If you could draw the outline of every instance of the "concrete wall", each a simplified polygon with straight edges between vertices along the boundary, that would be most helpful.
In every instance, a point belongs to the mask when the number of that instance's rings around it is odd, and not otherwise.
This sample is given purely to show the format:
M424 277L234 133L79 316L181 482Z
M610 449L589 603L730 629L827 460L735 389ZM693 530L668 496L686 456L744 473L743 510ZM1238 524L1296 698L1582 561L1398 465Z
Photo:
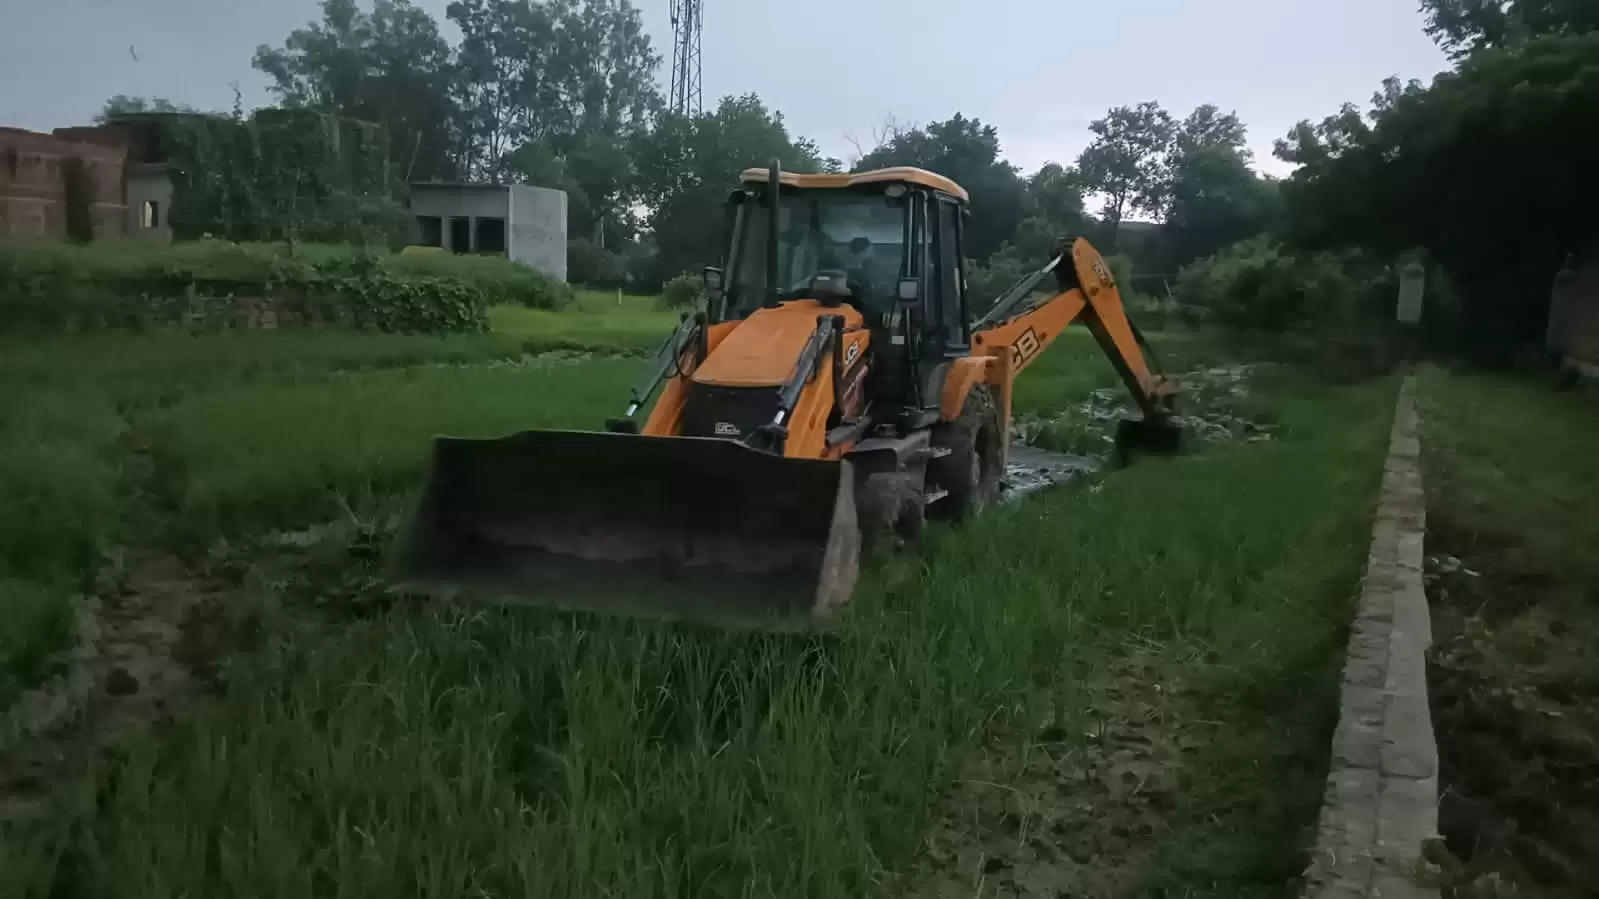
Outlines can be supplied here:
M129 167L126 192L126 233L132 237L156 241L171 242L170 216L172 209L173 183L164 166L134 164ZM145 203L152 203L153 227L146 226Z
M1570 263L1557 277L1553 288L1547 338L1548 349L1571 363L1586 368L1599 367L1599 244L1587 252L1573 257Z
M524 185L510 187L510 233L509 242L510 258L538 269L564 282L567 277L567 196L564 191Z
M89 212L96 236L115 236L123 232L126 210L122 193L126 153L122 148L12 128L0 128L0 237L66 237L65 181L62 169L76 158L85 168L90 194Z
M1437 834L1438 755L1427 692L1426 654L1431 642L1431 618L1424 586L1425 496L1420 465L1420 442L1414 377L1407 377L1400 390L1358 611L1349 639L1340 694L1340 707L1317 838L1306 875L1305 899L1437 899L1439 890L1424 883L1423 845Z
M438 245L453 252L482 252L479 242L481 219L498 219L503 222L506 254L511 260L526 264L564 282L567 273L566 240L567 197L563 191L520 185L484 185L441 183L415 183L411 185L412 242L426 244L420 218L438 218L440 226ZM458 239L463 236L452 225L452 219L465 219L465 243Z

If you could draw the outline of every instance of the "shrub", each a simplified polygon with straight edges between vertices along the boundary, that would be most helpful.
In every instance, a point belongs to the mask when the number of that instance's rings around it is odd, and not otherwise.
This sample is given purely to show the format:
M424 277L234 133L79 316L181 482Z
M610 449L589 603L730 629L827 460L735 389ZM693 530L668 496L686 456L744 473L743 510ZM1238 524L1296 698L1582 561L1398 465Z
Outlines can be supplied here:
M533 308L558 308L571 301L573 295L569 286L529 266L497 256L441 253L422 255L385 255L381 257L384 268L400 276L423 275L438 279L464 283L479 290L486 305L515 304Z
M986 264L968 264L967 291L969 311L975 317L986 313L1001 294L1035 269L1029 268L1014 254L1002 251L991 257Z
M1300 327L1315 327L1337 320L1380 318L1398 289L1391 270L1360 253L1331 253L1295 254L1266 238L1254 238L1184 268L1177 278L1176 299L1181 305L1203 309L1206 317L1230 327L1280 332Z
M627 260L622 254L605 249L587 239L575 239L568 243L568 278L571 282L598 287L625 287L629 279Z
M667 281L663 287L662 294L663 303L670 308L685 308L692 307L701 300L704 295L705 288L703 274L683 273Z
M270 309L279 325L329 323L394 332L484 331L487 307L501 302L550 309L570 300L570 289L533 269L501 258L448 255L393 255L351 246L249 243L201 240L166 246L129 241L77 246L54 243L0 244L0 329L77 330L197 323L207 328L237 324Z

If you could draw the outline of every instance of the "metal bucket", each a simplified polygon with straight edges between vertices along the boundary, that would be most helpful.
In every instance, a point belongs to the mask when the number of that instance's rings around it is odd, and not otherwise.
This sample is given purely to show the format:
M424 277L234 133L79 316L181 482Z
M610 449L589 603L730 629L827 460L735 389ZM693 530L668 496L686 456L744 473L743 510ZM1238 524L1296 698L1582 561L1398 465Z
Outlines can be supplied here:
M783 458L720 439L641 436L579 431L529 431L498 439L437 438L421 503L400 540L390 574L401 589L436 596L461 596L580 609L784 629L826 616L850 597L858 574L860 537L848 462Z

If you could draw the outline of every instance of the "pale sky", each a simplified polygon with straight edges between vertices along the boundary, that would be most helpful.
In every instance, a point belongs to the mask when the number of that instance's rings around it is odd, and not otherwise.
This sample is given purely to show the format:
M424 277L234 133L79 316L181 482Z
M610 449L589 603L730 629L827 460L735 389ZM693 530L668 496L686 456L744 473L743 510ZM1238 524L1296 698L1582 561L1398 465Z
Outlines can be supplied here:
M998 127L1005 156L1028 172L1051 160L1070 163L1087 142L1087 124L1113 106L1154 99L1179 116L1206 102L1237 112L1247 126L1258 165L1279 175L1286 168L1270 157L1271 143L1301 118L1322 118L1347 100L1365 104L1384 76L1429 80L1448 63L1423 32L1417 0L811 0L705 0L704 81L707 108L724 94L755 92L784 115L792 132L816 139L826 153L848 160L854 138L869 150L874 129L888 119L920 124L960 112ZM109 95L159 96L205 109L230 109L236 81L248 107L267 104L266 81L249 63L258 43L281 44L287 33L318 15L317 0L0 0L0 124L40 130L89 122ZM663 62L659 78L665 84L670 62L669 0L635 0ZM448 0L416 0L434 13L448 39L459 37L442 15Z

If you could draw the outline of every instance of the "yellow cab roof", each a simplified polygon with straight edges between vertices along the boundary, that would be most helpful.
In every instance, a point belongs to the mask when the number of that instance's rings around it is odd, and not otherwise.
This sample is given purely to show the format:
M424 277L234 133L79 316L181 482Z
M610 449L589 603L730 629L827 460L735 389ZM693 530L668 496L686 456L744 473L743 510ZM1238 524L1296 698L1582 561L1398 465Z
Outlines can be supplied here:
M969 194L955 182L943 176L915 167L901 166L850 174L805 173L781 172L780 183L786 186L801 188L841 189L864 184L895 182L913 184L938 190L955 197L964 202L969 201ZM741 182L766 184L769 177L767 168L750 168L741 173Z

